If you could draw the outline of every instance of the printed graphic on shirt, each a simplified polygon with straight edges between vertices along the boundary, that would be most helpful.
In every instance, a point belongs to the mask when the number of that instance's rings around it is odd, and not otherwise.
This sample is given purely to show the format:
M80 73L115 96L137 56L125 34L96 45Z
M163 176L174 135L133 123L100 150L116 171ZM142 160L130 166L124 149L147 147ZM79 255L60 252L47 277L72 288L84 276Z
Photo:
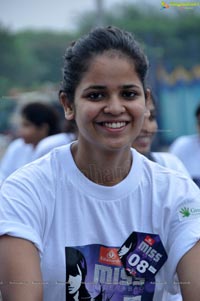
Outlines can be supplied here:
M128 275L139 278L144 278L153 281L157 272L158 272L167 260L167 254L161 241L159 235L152 234L146 233L133 232L118 251L119 256L127 274Z
M128 275L123 266L120 258L118 254L122 248L105 246L97 244L83 246L71 247L65 247L66 261L66 301L71 300L111 301L153 301L155 286L154 276L150 279L145 279L142 274L142 277L135 277ZM151 244L155 238L146 234L147 241ZM152 255L157 261L161 261L160 257L153 252L154 256ZM138 232L137 242L142 241ZM146 266L140 269L139 262L138 264L140 273ZM166 256L163 252L162 257ZM140 252L144 253L144 249ZM137 248L138 244L135 245Z
M193 219L200 218L200 208L199 204L191 204L189 203L179 208L178 213L180 222L181 221L191 219Z

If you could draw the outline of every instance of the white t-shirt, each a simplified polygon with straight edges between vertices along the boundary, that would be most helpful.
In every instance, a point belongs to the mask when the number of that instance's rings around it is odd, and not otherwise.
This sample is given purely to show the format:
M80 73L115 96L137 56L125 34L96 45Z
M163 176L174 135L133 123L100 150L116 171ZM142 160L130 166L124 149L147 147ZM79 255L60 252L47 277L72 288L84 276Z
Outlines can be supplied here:
M53 149L60 146L65 145L76 139L76 138L75 134L71 133L61 133L46 137L39 142L35 149L34 155L34 159L37 159L41 157L49 152Z
M190 177L190 176L187 170L182 162L182 161L179 160L179 158L172 154L164 152L152 152L151 154L154 160L161 165L171 169L173 169L177 171L182 172L188 176Z
M75 276L78 284L81 276L89 294L94 298L102 294L109 300L116 301L141 300L141 295L145 294L145 300L161 301L163 294L167 295L167 290L174 294L178 288L174 283L176 267L181 257L199 240L200 226L200 192L196 185L187 177L175 171L170 170L150 161L132 149L133 159L133 164L129 173L123 181L111 187L96 184L85 177L77 167L71 154L70 145L66 145L55 149L45 156L16 171L3 183L0 194L0 235L6 234L30 240L35 244L39 251L41 259L41 267L44 284L44 301L62 301L71 300L69 296L75 289L76 285L70 287L65 283ZM135 280L132 276L127 276L117 252L124 258L128 265L127 270L140 279ZM91 173L96 173L95 165L91 165ZM169 259L164 263L166 253ZM154 293L154 284L156 288Z
M184 136L180 137L173 142L169 149L169 151L178 157L183 163L191 176L200 187L200 135L192 135L190 136Z
M22 138L17 138L19 139L16 139L12 142L9 145L0 163L0 182L9 176L9 175L20 167L32 161L34 151L32 145L28 144L26 144Z
M181 172L189 177L191 177L190 176L183 163L179 159L179 158L174 155L170 153L162 152L152 152L151 154L154 160L159 164L168 168ZM180 293L179 293L175 295L171 295L167 294L167 296L163 297L163 300L161 301L182 301L182 297Z

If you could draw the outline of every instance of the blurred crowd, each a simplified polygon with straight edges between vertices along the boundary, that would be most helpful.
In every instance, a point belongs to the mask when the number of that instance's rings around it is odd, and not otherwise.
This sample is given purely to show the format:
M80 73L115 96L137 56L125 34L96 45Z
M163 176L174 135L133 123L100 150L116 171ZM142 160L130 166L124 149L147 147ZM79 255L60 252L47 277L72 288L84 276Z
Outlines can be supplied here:
M50 103L45 103L36 101L38 102L31 102L23 106L20 112L19 127L16 129L15 138L10 140L8 136L2 135L0 142L1 144L0 176L0 183L12 173L19 168L40 157L51 151L54 147L63 145L68 143L76 138L76 127L74 122L69 122L63 118L63 115L58 107Z
M75 121L67 121L64 117L61 106L56 106L52 103L35 102L31 102L23 106L20 111L20 121L19 125L15 131L15 137L11 140L9 136L4 135L0 135L0 183L17 169L26 164L48 153L54 148L67 144L76 139L78 134ZM147 100L147 107L150 112L150 116L145 118L140 134L134 142L132 146L139 152L150 159L164 166L184 173L191 177L196 184L200 187L200 170L199 166L200 158L200 104L196 109L194 116L196 123L197 133L192 135L187 135L179 137L170 145L165 152L156 151L152 151L152 149L158 129L157 117L158 113L157 108L157 100L152 90L149 90L149 96Z

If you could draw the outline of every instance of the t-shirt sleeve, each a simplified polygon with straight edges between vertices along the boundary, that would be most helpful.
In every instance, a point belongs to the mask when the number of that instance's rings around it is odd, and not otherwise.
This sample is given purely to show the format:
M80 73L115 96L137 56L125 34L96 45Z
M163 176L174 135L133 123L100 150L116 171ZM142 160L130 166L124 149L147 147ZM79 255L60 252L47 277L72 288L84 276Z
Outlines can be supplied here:
M43 163L39 164L31 164L26 167L22 168L9 177L7 179L2 185L0 193L0 236L5 234L29 240L35 244L42 256L42 254L47 237L51 222L51 218L53 214L52 210L53 206L52 188L49 178L45 177L45 173L41 172Z
M182 257L199 241L200 237L200 191L197 186L193 183L191 179L187 178L183 181L175 183L174 196L174 202L172 205L172 214L170 218L170 225L168 241L168 257L166 273L167 277L169 277L168 282L171 287L175 287L174 282L173 284L174 279L173 274L175 277L177 266Z
M185 148L187 144L187 137L183 136L178 138L170 145L169 150L169 152L175 155L180 158L182 157L182 154L185 154Z

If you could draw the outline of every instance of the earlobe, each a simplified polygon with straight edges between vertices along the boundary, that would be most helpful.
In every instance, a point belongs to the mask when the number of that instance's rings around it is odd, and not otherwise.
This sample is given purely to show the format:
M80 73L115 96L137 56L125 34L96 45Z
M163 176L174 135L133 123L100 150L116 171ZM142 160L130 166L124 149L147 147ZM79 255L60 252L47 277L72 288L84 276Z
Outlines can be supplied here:
M68 107L66 108L64 108L65 116L66 119L69 120L73 120L75 116L74 117L74 112L72 108Z
M61 92L59 98L60 102L62 105L64 110L65 118L68 120L73 120L75 118L73 106L72 105L69 101L66 94L67 93Z

